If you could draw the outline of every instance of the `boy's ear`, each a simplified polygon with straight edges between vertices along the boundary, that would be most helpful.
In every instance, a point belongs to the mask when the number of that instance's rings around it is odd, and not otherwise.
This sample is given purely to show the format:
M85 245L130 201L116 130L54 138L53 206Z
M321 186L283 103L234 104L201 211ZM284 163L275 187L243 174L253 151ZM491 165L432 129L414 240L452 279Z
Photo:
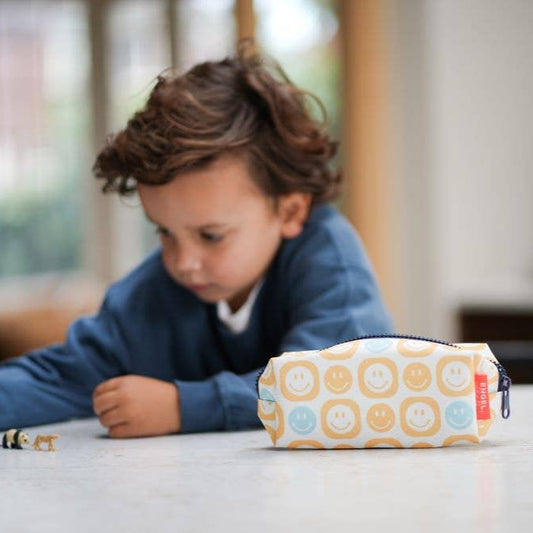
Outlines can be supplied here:
M308 217L312 198L310 193L295 192L284 195L279 198L278 211L282 224L281 231L283 237L289 239L297 237L303 229L304 224Z

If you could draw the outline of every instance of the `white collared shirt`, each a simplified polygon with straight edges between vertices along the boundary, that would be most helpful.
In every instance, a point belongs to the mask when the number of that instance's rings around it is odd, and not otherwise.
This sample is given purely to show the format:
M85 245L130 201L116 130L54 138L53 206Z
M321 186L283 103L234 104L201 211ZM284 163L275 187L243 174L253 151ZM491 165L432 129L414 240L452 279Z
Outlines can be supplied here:
M220 321L233 333L237 334L243 332L248 326L254 304L264 280L262 278L253 288L244 304L234 313L232 311L228 303L224 300L217 302L217 315Z

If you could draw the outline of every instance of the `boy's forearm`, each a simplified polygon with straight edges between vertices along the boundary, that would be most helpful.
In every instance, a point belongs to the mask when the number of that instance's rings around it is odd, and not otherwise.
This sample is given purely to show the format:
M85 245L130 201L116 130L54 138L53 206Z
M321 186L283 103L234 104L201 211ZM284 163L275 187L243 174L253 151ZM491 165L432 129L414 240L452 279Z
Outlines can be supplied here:
M58 422L77 417L92 416L90 399L84 392L64 387L59 387L55 384L36 380L24 366L18 366L14 360L12 365L0 367L0 430L7 429L11 427L25 427Z
M239 430L260 427L261 423L257 415L257 398L255 390L255 382L260 369L245 374L239 375L226 371L218 374L204 381L176 381L179 391L181 414L181 432L185 433L209 431L231 430Z

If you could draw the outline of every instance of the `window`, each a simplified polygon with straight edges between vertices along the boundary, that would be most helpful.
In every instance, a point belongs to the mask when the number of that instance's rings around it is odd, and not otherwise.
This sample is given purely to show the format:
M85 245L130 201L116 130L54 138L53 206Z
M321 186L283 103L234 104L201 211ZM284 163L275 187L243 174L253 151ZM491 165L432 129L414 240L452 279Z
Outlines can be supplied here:
M153 0L149 2L142 0L120 0L112 3L108 12L107 37L104 42L108 43L107 66L106 76L109 81L107 133L117 132L124 128L130 116L136 111L143 107L158 76L171 65L171 57L166 2L161 0ZM140 207L140 202L137 197L125 198L113 196L111 200L113 204L111 214L113 277L119 277L135 266L156 243L150 226L143 216Z
M176 66L180 71L187 70L197 63L208 60L216 60L233 53L236 33L233 13L234 1L230 0L175 0L176 10Z
M340 131L340 55L339 26L336 2L319 0L285 0L281 2L274 0L254 0L257 20L256 38L261 49L279 62L294 83L318 96L325 106L333 136L339 139Z
M88 171L87 145L90 122L87 87L89 67L86 16L83 2L69 0L43 1L18 0L0 3L0 157L0 276L31 274L38 272L77 269L81 261L80 183Z

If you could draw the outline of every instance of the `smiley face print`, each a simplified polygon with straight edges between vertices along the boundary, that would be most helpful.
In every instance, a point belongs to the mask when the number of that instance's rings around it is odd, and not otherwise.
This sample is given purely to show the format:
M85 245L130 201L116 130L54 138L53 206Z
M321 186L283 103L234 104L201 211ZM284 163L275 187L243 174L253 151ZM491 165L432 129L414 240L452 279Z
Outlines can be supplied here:
M375 354L378 353L382 353L391 348L394 342L392 338L376 338L374 339L370 339L365 342L365 349L370 352Z
M258 400L258 415L261 420L273 443L275 445L284 432L285 431L285 427L283 411L277 402L269 402L265 400ZM274 407L274 416L272 416L271 408Z
M426 389L431 383L432 377L430 369L423 363L416 362L408 365L403 372L403 381L408 388L416 392L419 392Z
M269 362L260 377L259 382L259 383L268 387L274 385L275 381L275 376L274 374L272 361L269 361Z
M331 360L343 360L351 358L356 352L359 346L359 341L351 341L336 345L320 351L320 355L326 359Z
M307 407L302 406L294 409L290 412L288 419L289 425L294 432L301 435L306 435L310 433L315 429L316 423L316 417L313 411Z
M476 353L474 357L474 366L477 374L484 374L487 376L487 380L490 392L494 392L497 391L498 384L499 378L499 373L497 368L493 361L488 359L484 357L480 353Z
M390 438L378 438L376 439L371 439L365 443L364 448L402 448L405 446L401 442L396 439Z
M292 449L303 448L307 448L324 449L326 448L323 444L318 441L314 440L307 440L303 439L301 440L297 440L290 442L287 446L287 447Z
M347 367L340 365L334 365L325 372L324 381L326 388L331 392L335 394L340 394L344 393L352 387L353 382L352 373Z
M393 396L396 392L398 388L398 373L396 365L393 361L385 358L371 358L363 361L359 367L358 371L359 385L360 390L368 397L373 398L384 398Z
M480 442L480 438L475 435L464 434L466 435L453 435L447 438L442 442L441 446L445 447L455 445L461 445L473 443L476 444Z
M446 408L445 415L446 421L453 429L462 430L470 426L474 420L474 413L472 407L464 401L455 401Z
M401 427L406 434L413 437L428 436L434 435L439 431L441 424L439 407L437 402L433 399L429 397L413 397L403 401L400 408Z
M280 372L281 392L286 399L293 401L306 401L314 399L319 394L319 375L317 367L312 363L308 361L294 361L285 363Z
M408 357L425 357L429 355L436 349L437 345L434 342L412 339L403 339L398 342L398 350L403 356Z
M395 423L395 414L392 408L388 405L384 403L379 403L370 407L367 413L367 417L366 418L368 426L373 430L379 432L386 432L392 429Z
M276 403L275 401L271 401L259 399L258 402L258 417L262 420L275 420L275 415L276 415L275 411Z
M361 427L361 422L360 409L357 403L352 400L328 400L323 405L321 411L321 423L324 434L331 438L337 439L352 438L359 434Z
M437 383L439 388L442 393L448 396L463 396L471 393L474 385L473 374L471 367L472 361L469 357L463 356L445 356L438 361L437 368Z

